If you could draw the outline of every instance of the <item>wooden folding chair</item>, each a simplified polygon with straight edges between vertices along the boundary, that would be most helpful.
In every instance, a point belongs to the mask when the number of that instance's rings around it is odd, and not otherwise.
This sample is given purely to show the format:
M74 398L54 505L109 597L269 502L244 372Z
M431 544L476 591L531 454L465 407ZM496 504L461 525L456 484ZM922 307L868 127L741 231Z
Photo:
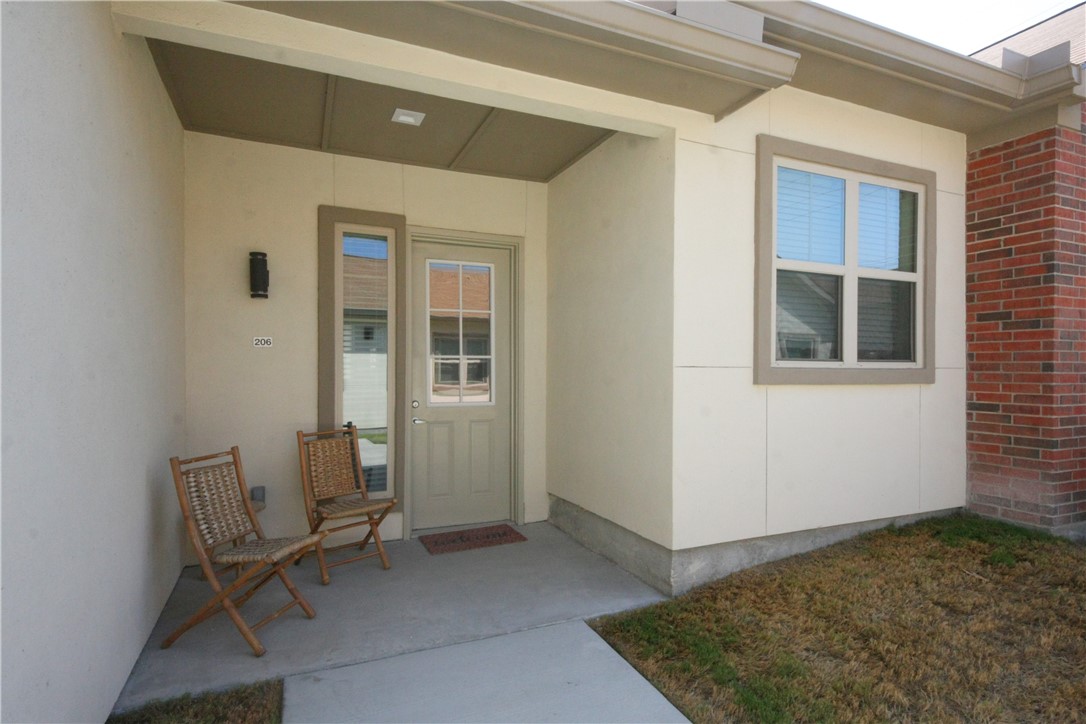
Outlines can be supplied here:
M325 549L320 544L317 549L329 552L354 546L363 551L372 540L376 550L343 560L327 563L323 555L318 556L323 584L329 582L328 568L379 555L384 569L390 569L389 560L379 532L379 526L396 503L396 499L369 500L359 454L357 430L352 424L344 429L306 433L298 430L297 435L302 484L307 516L312 534L318 532L326 522L359 517L364 519L326 529L331 533L359 526L368 526L367 534L360 540Z
M267 651L254 634L255 630L278 617L294 606L299 604L309 619L316 614L288 577L285 567L312 549L323 558L319 545L324 532L286 538L266 538L251 506L238 448L234 446L228 451L182 460L174 456L170 461L174 481L186 528L194 546L204 574L215 594L205 605L162 642L162 648L167 648L189 629L225 610L258 657ZM293 600L250 628L237 610L276 575L284 583ZM222 575L234 571L235 581L225 582Z

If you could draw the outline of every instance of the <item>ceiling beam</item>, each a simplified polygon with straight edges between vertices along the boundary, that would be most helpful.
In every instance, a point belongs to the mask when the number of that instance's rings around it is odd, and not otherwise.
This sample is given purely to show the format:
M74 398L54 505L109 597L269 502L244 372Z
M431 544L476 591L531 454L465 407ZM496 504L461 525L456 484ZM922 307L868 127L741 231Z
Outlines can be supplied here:
M467 154L476 144L490 125L497 117L500 113L500 110L493 107L484 119L474 131L471 136L458 153L449 166L449 170L458 170L459 165Z
M661 137L675 128L710 126L714 119L707 114L487 63L394 40L364 34L252 8L217 2L113 2L112 9L114 24L121 32L169 41L365 81L649 137Z
M330 146L330 135L335 101L336 83L337 79L335 75L328 75L326 87L325 101L324 105L322 130L320 146L322 151L328 151Z

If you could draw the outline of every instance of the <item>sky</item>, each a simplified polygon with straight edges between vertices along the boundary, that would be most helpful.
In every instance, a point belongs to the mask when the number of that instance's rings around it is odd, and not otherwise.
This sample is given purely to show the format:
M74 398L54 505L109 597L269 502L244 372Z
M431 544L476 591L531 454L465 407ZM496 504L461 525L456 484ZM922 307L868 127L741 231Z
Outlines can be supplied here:
M820 4L959 53L967 55L1080 3L1083 0L814 0Z

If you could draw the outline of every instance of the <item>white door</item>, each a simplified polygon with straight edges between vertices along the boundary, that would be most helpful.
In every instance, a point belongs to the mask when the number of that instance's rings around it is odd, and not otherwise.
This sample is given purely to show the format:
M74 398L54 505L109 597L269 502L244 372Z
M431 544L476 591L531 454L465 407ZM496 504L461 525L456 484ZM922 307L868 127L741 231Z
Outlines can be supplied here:
M511 250L463 244L415 241L412 246L412 318L410 460L410 476L412 529L421 529L511 519L512 479L512 385Z

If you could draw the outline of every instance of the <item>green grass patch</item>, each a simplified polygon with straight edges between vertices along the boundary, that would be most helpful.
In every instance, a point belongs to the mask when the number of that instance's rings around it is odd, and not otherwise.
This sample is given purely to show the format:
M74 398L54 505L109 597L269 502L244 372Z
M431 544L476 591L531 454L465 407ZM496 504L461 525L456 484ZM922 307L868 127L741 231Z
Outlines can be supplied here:
M282 720L283 696L283 680L273 680L237 687L223 692L211 692L194 696L186 695L174 699L155 701L137 709L110 716L106 724L214 724L224 722L235 724L279 724Z
M967 515L958 515L871 533L822 550L750 569L663 603L593 622L597 630L694 722L1029 720L1086 721L1086 548L1028 529Z
M941 542L952 547L959 547L969 540L1004 547L1008 550L1033 543L1055 543L1060 540L1047 533L1015 525L970 514L959 514L941 518L928 520L902 530L932 535Z
M386 431L381 433L359 433L358 437L361 439L365 439L376 445L387 445L388 441L388 435Z

